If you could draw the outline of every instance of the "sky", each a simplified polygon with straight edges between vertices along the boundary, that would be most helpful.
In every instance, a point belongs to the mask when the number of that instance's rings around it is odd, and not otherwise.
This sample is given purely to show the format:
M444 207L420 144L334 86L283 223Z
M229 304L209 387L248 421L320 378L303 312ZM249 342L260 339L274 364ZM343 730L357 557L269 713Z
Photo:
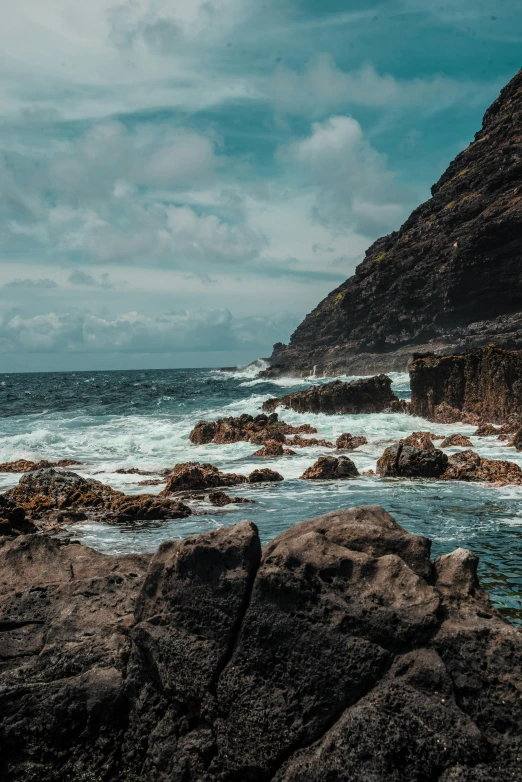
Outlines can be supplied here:
M522 65L522 5L516 0L224 0L20 0L3 8L0 34L0 372L231 366L269 355L274 341L287 342L295 326L326 294L350 276L375 238L399 228L414 207L429 197L431 187L455 155L470 143L487 107Z

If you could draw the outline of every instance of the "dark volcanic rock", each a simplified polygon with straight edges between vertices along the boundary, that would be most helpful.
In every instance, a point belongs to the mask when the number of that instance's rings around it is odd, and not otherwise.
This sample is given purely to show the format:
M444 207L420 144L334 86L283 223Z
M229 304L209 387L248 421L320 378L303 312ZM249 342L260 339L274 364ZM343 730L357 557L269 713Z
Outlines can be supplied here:
M261 469L255 470L248 476L248 482L251 483L275 482L279 482L284 480L283 476L279 473L275 471L268 468Z
M206 463L190 462L176 465L167 481L166 487L162 490L161 494L164 495L182 491L204 489L237 485L249 481L246 476L236 474L222 473L217 467Z
M255 457L277 457L287 455L295 455L295 451L283 447L283 444L274 440L266 440L264 447L257 451L252 455Z
M222 491L216 491L210 493L208 498L210 503L216 506L221 507L225 506L229 504L254 504L256 501L243 497L233 497L228 495Z
M36 532L36 527L26 517L25 510L19 506L12 500L5 496L0 494L0 536L14 536Z
M148 494L134 495L126 495L109 487L94 479L86 479L74 473L50 468L28 473L22 477L18 485L7 492L5 496L19 505L41 527L50 528L65 521L74 522L91 517L101 519L110 523L117 523L141 520L161 520L171 518L184 518L191 514L191 510L180 502Z
M317 447L334 448L333 443L324 439L313 438L313 437L304 438L299 435L295 435L292 440L287 440L287 442L295 447L304 448L313 447Z
M25 473L47 468L56 467L63 468L81 465L82 463L75 460L67 459L61 460L57 462L50 462L46 460L35 462L23 459L21 459L14 462L8 462L0 464L0 473Z
M415 357L409 366L411 389L411 413L432 420L441 420L436 408L444 404L455 411L460 420L473 420L474 415L479 421L502 423L522 412L522 352L503 349L489 344L486 348L459 355L436 356L430 355Z
M447 469L441 477L445 480L456 480L476 482L490 482L500 485L511 484L522 485L522 469L515 463L503 460L491 460L481 457L471 449L449 456Z
M439 478L444 472L448 464L448 456L440 450L433 447L426 449L401 444L387 448L377 463L377 473L382 477L434 478Z
M517 451L522 451L522 429L521 427L514 435L511 441L511 445L516 448Z
M440 444L441 448L452 447L458 446L459 447L466 447L468 448L473 446L472 441L466 436L460 433L456 433L444 439Z
M431 563L429 540L406 533L382 508L368 506L328 514L288 529L261 552L257 530L250 522L162 545L154 556L113 557L42 536L25 536L0 546L0 778L6 782L65 782L69 780L119 782L302 782L344 781L419 782L426 780L485 782L521 779L522 699L522 635L499 616L479 587L476 558L462 548Z
M422 431L412 433L407 437L400 440L400 444L414 446L414 447L426 450L434 450L434 445L432 440L433 436L430 432Z
M366 413L379 413L390 408L391 404L399 401L391 389L391 379L384 375L380 375L375 377L356 380L346 383L339 380L320 386L312 386L307 390L293 393L277 398L269 399L263 403L263 409L270 412L281 405L301 413L353 414Z
M338 458L329 456L327 457L320 457L315 464L306 470L300 478L304 480L336 480L357 477L359 473L353 461L347 457L342 456Z
M448 353L481 347L492 342L507 347L522 348L522 287L520 283L519 259L522 252L522 197L522 160L520 156L520 129L522 121L522 70L512 80L485 114L482 128L468 147L457 156L432 190L432 197L416 209L400 229L374 243L352 277L336 289L311 312L293 334L289 345L275 344L267 375L295 374L306 376L315 368L316 374L369 373L405 369L412 353L431 350Z
M316 433L316 429L307 424L295 426L279 421L277 413L269 415L261 414L255 417L245 414L235 418L231 417L220 419L214 422L200 421L192 431L189 436L190 441L196 445L213 443L222 444L245 441L263 445L268 441L275 441L283 443L287 434Z
M336 445L336 450L346 450L351 451L355 450L359 447L368 443L367 437L363 436L354 436L349 433L344 433L337 438Z

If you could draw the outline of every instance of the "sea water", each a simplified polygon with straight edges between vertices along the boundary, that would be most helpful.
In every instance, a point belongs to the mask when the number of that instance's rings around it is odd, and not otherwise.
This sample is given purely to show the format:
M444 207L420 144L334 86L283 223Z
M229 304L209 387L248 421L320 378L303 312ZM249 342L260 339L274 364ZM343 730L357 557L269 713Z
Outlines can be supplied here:
M266 380L257 376L258 366L241 371L187 370L51 373L0 375L0 461L74 458L84 464L74 470L83 476L95 478L127 493L160 492L163 486L139 487L142 476L117 474L116 469L135 467L155 473L186 461L210 462L222 470L245 474L264 465L278 471L286 479L280 484L238 486L229 492L257 500L253 505L232 505L219 510L209 505L201 507L207 514L180 520L137 523L113 527L100 522L76 524L70 531L83 543L108 554L154 551L161 542L197 534L248 518L256 523L264 543L294 524L333 510L364 504L381 504L408 531L431 538L435 555L463 546L479 555L481 582L503 614L516 623L522 620L522 487L496 488L482 484L450 483L433 480L387 480L366 476L346 481L319 482L298 480L300 475L320 456L333 453L324 447L297 449L297 455L270 459L253 458L258 447L247 443L193 446L187 437L198 420L258 413L265 399L331 380L315 378ZM427 430L446 435L459 431L471 437L474 427L463 425L437 425L407 415L381 414L347 416L301 414L279 409L280 417L292 424L310 423L319 430L318 437L333 441L344 432L368 437L368 444L349 454L360 471L372 469L388 444L416 430ZM522 455L495 438L471 438L476 451L489 458L508 459L522 465ZM392 373L393 389L400 398L409 398L408 374ZM0 492L18 482L20 475L0 474Z

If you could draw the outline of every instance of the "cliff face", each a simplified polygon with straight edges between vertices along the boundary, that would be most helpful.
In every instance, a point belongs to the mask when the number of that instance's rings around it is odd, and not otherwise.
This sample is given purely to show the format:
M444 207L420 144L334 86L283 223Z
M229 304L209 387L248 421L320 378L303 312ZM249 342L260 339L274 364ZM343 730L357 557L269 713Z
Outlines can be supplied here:
M309 374L315 365L318 374L332 374L346 371L371 372L405 369L410 356L417 351L454 352L483 346L492 342L507 347L522 348L522 77L521 70L506 87L485 114L482 128L468 148L458 155L432 190L432 198L415 210L400 230L380 239L370 247L354 275L322 301L295 331L288 346L276 344L268 374Z

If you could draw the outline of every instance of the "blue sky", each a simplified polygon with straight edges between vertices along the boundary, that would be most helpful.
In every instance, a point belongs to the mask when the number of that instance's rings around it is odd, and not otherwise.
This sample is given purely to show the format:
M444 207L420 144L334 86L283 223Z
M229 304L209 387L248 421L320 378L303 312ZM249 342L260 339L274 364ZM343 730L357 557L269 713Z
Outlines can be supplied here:
M389 0L374 3L331 0L96 0L81 4L65 0L21 0L3 13L0 37L0 371L204 366L243 363L270 352L273 341L286 341L299 321L322 297L351 274L374 239L399 227L414 206L429 197L429 188L479 128L484 110L521 66L522 8L516 0L488 1Z

